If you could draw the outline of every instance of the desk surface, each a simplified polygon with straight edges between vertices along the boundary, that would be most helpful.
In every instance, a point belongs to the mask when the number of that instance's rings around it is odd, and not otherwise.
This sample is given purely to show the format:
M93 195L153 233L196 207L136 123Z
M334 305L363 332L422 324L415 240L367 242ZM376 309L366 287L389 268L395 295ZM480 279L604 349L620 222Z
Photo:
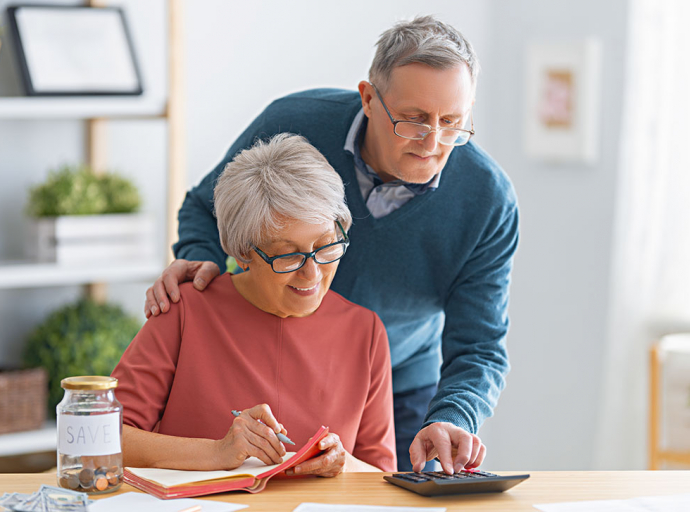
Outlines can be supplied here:
M531 478L505 493L425 498L399 488L384 481L381 473L346 473L334 478L307 478L299 480L271 480L264 491L255 495L237 492L212 495L209 499L250 505L249 512L268 511L274 512L291 511L302 502L439 507L446 507L449 512L470 510L474 512L495 511L507 512L534 511L533 504L602 499L623 499L636 497L688 493L690 489L690 471L567 472L558 472L531 472ZM15 492L30 493L38 490L41 484L56 485L55 474L0 474L0 492ZM124 484L119 492L135 491L130 486ZM502 474L511 474L511 472L498 472Z

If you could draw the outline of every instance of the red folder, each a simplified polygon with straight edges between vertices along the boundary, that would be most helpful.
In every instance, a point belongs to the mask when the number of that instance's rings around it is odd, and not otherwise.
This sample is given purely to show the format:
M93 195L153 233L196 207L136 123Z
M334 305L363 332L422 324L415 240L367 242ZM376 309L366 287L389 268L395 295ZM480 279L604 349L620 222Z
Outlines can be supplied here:
M319 454L322 451L318 448L318 444L328 433L328 427L321 426L305 445L300 448L292 457L280 464L262 473L255 475L242 473L242 467L236 469L234 475L220 478L202 480L176 485L166 485L153 479L145 478L134 473L138 468L124 468L124 481L137 488L162 499L192 497L237 490L255 493L262 491L270 478ZM179 471L183 473L193 476L194 471Z

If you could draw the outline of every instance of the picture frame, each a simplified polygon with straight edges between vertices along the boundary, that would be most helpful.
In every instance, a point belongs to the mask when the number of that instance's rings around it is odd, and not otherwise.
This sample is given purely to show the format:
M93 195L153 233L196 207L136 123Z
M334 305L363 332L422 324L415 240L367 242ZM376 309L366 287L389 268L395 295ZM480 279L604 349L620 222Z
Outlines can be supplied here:
M594 163L598 157L599 147L599 115L602 48L598 39L589 38L581 41L562 43L532 43L527 46L525 68L525 109L524 146L527 156L544 161L568 163L575 162Z
M123 10L118 7L99 7L31 4L7 7L7 18L15 54L25 91L28 96L139 95L143 93L141 76L130 34Z

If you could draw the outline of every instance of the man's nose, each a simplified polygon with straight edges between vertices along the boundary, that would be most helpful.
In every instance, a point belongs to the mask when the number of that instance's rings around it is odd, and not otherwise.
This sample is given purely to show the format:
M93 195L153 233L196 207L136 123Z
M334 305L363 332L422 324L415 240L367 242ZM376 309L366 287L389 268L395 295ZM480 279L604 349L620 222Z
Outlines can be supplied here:
M438 144L439 128L436 128L429 132L421 142L426 152L433 153L436 149Z

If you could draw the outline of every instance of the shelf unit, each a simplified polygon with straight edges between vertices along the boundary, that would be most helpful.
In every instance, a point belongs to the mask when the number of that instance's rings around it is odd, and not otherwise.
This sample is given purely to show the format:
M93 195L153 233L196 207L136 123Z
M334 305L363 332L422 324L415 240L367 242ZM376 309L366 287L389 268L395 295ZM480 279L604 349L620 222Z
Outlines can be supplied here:
M6 434L0 436L0 457L5 457L31 453L43 452L55 450L57 443L57 430L55 421L50 421L45 424L43 428L38 430L21 432Z
M107 118L134 118L138 117L147 118L165 117L166 107L166 102L164 98L157 99L153 98L142 99L105 97L106 98L84 97L52 98L39 97L0 97L0 119L84 119Z
M166 0L168 15L167 39L168 57L168 98L143 97L0 97L0 120L48 120L61 119L84 120L86 124L86 162L96 172L100 172L107 167L107 120L163 119L167 121L167 161L166 220L166 243L169 248L177 238L177 213L184 196L186 185L185 172L184 107L182 83L183 79L182 50L182 0ZM85 285L87 294L96 300L105 300L107 292L106 283L145 280L153 280L164 268L165 261L147 261L117 265L71 266L23 261L0 262L0 290L50 286ZM55 424L47 424L45 428L37 431L0 435L0 457L10 456L54 450L56 446ZM93 7L105 6L108 2L92 0L85 3ZM165 260L172 261L172 254L169 250Z
M162 264L157 261L130 263L123 265L64 266L52 263L19 262L0 262L0 289L36 288L50 286L85 285L96 282L127 282L139 280L153 280L159 275L163 268Z

